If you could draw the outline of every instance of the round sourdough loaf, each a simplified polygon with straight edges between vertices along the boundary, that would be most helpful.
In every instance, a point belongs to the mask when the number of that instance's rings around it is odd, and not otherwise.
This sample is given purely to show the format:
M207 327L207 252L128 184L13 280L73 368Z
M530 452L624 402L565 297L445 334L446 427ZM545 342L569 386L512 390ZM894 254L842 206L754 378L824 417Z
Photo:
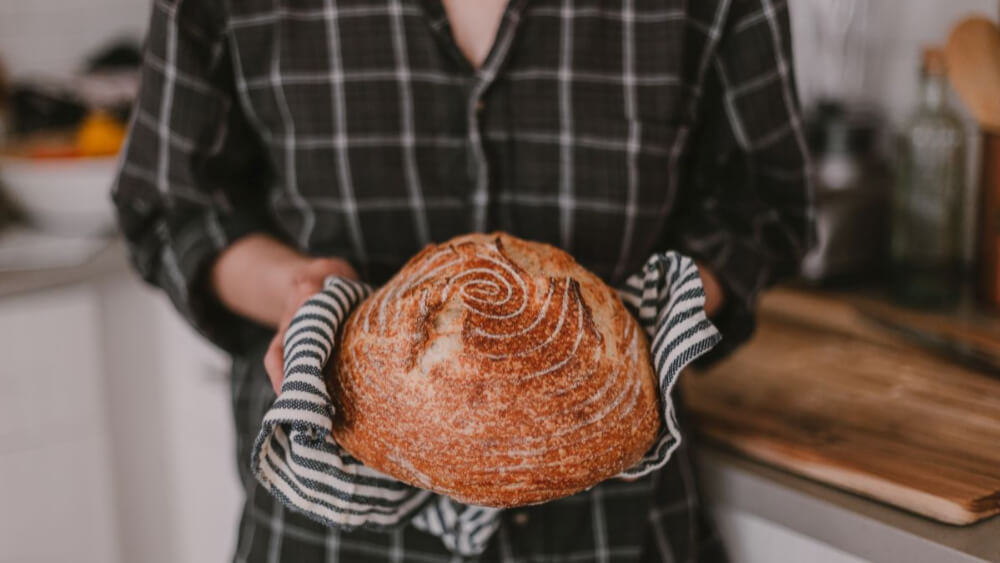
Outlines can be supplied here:
M645 335L612 289L556 247L498 233L465 235L420 251L397 275L355 309L344 326L327 381L336 408L333 436L347 451L367 465L404 482L475 505L506 507L544 502L583 490L634 465L655 441L660 423L657 388Z

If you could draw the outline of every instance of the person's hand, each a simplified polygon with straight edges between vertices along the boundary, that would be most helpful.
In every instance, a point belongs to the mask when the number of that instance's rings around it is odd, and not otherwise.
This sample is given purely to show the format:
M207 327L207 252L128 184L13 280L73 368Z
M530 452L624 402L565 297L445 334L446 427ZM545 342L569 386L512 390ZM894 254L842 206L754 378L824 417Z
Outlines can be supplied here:
M283 356L282 345L284 333L293 315L305 300L322 289L323 279L332 275L358 280L357 274L348 262L335 258L312 258L266 234L253 233L236 240L217 257L209 272L210 286L221 304L233 312L268 327L275 327L278 331L270 345L265 358L265 367L276 393L281 389Z
M322 290L324 280L329 276L338 276L354 280L358 280L358 275L347 261L334 258L321 258L310 260L297 268L292 275L290 285L286 295L276 333L271 342L264 358L265 368L275 393L278 394L283 380L283 342L286 331L295 313L307 299Z
M717 277L712 270L702 264L698 263L697 266L704 290L705 294L705 303L704 307L706 314L710 317L714 316L723 306L725 302L725 292Z

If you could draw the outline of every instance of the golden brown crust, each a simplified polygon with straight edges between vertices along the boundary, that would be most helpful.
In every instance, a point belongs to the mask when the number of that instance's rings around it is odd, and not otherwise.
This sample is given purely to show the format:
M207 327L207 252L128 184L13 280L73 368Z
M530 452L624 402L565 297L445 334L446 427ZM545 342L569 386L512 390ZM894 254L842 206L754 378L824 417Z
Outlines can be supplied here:
M475 505L506 507L543 502L581 491L635 464L654 442L660 423L656 383L644 333L613 291L560 249L499 233L466 235L423 249L391 280L352 312L343 330L328 384L336 407L333 435L346 450L368 465L402 481Z

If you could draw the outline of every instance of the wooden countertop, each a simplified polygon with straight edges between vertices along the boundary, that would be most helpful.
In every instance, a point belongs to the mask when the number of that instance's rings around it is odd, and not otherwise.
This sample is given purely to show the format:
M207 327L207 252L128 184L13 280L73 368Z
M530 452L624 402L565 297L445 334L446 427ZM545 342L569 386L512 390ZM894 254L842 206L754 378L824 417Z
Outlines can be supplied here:
M984 362L978 368L996 371L1000 368L1000 311L988 309L968 299L950 311L944 312L917 311L892 304L881 291L835 292L821 292L804 289L785 288L772 291L764 295L761 302L761 315L796 320L891 347L911 347L916 344L977 357Z
M701 432L719 444L775 466L948 523L968 524L1000 512L1000 377L958 364L915 345L909 336L885 328L881 315L906 327L920 326L988 355L1000 349L999 335L989 315L945 322L931 315L901 311L883 303L785 289L772 292L762 302L758 332L750 343L703 374L691 374L683 380L686 402Z

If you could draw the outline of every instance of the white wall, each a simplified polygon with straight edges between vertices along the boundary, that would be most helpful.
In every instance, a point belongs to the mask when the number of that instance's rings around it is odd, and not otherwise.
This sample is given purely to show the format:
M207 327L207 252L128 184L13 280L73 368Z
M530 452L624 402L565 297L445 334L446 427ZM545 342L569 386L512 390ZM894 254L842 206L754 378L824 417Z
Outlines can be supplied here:
M13 77L48 75L65 76L78 69L84 59L114 39L121 37L141 38L145 29L151 6L151 0L1 0L0 5L0 60Z
M789 0L793 25L793 37L796 54L796 68L804 103L808 104L826 90L837 90L846 94L849 99L870 103L883 110L893 123L900 124L917 103L917 87L921 54L924 45L943 45L955 23L966 16L980 14L996 19L1000 11L999 0L831 0ZM857 40L847 47L864 60L863 78L857 83L848 76L847 80L824 80L816 72L831 73L828 65L820 63L836 57L817 52L816 27L811 14L819 13L830 15L830 10L823 11L822 6L836 5L846 17L850 6L856 6L852 20L861 31Z

